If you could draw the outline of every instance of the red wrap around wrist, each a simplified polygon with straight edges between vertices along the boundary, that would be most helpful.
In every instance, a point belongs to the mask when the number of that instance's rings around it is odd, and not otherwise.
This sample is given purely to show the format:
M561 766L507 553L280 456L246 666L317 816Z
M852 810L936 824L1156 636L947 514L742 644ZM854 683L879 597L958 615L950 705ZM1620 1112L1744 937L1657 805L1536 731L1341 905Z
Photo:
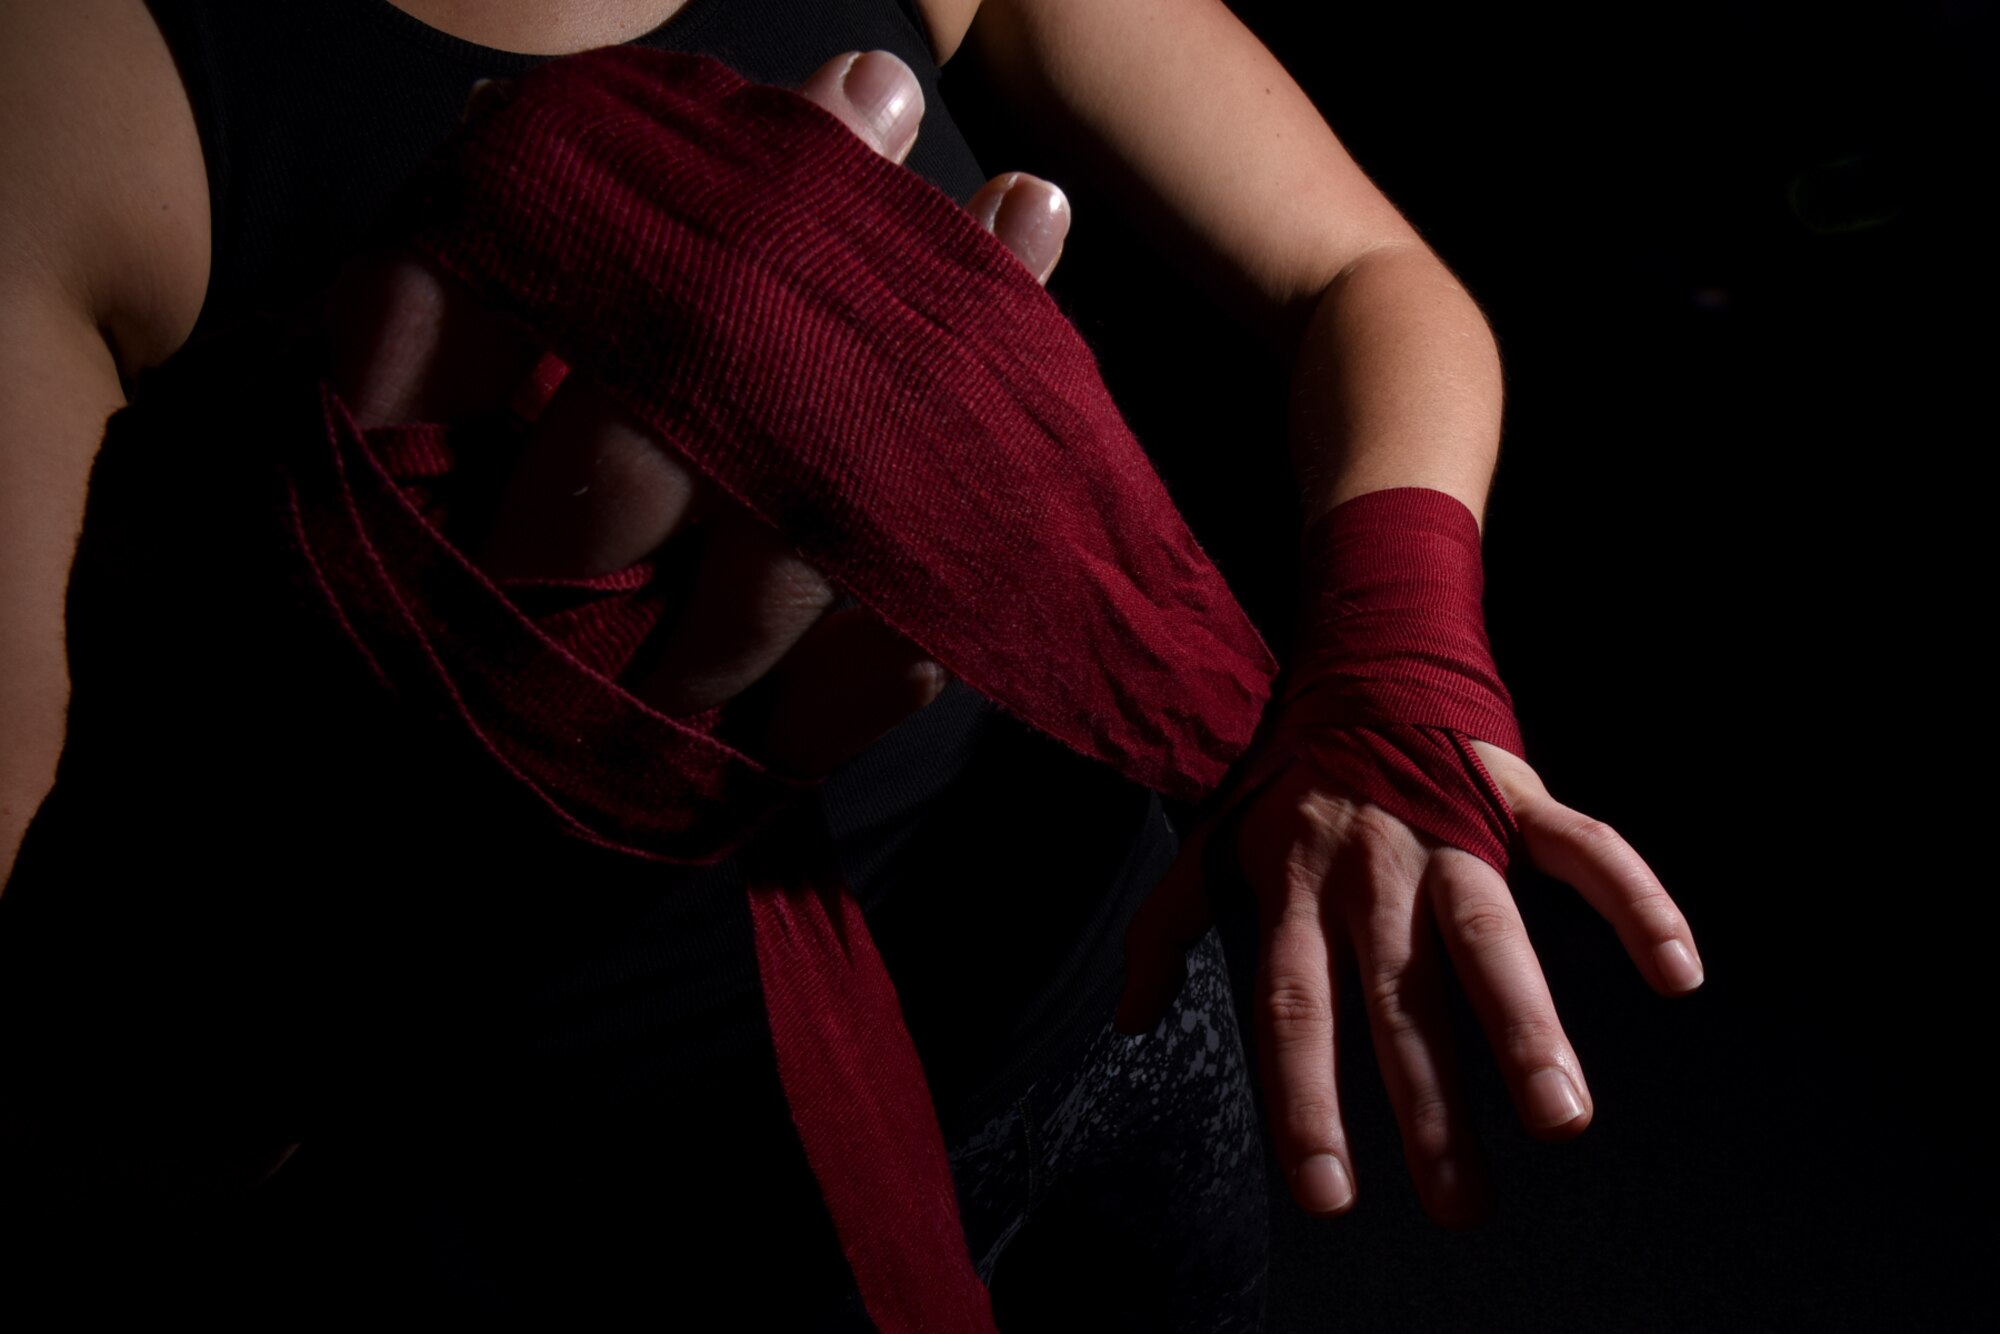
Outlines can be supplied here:
M1303 543L1304 575L1297 650L1274 706L1271 749L1310 763L1330 786L1376 805L1441 842L1474 853L1505 874L1518 829L1510 808L1469 742L1479 739L1521 756L1524 749L1510 697L1493 663L1481 607L1484 581L1478 522L1464 504L1440 490L1402 486L1368 493L1335 507L1310 526Z

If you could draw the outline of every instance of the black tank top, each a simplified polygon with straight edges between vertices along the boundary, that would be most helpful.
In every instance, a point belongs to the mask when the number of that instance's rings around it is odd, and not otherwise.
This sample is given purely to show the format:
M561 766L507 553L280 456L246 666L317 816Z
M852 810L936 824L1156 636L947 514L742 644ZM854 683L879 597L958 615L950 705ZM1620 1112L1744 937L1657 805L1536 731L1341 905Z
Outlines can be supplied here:
M948 1135L978 1125L1107 1021L1121 981L1123 926L1171 857L1175 840L1157 797L1023 726L957 681L937 701L829 778L823 791L844 874L862 903L899 992ZM487 49L434 30L382 0L286 0L281 5L148 0L176 58L200 128L211 188L213 266L197 339L251 309L287 305L327 281L418 163L455 127L474 80L516 74L546 59ZM678 1084L688 1072L770 1057L742 883L734 861L665 875L655 904L525 987L497 1019L484 1073L494 1097L558 1088L577 1106L631 1106ZM713 55L753 80L793 87L842 50L890 49L918 74L928 107L908 165L964 204L987 176L947 111L923 27L907 0L694 0L636 44Z

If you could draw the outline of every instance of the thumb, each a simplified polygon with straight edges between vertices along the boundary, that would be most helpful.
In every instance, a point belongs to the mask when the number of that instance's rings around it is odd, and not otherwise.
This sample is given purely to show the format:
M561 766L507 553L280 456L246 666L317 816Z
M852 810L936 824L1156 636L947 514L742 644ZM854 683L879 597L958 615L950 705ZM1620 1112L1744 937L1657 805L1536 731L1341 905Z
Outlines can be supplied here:
M1185 982L1187 952L1204 937L1212 922L1204 875L1205 857L1215 823L1211 820L1197 826L1179 851L1177 857L1134 916L1125 934L1126 984L1112 1022L1120 1033L1135 1035L1149 1031L1161 1021Z

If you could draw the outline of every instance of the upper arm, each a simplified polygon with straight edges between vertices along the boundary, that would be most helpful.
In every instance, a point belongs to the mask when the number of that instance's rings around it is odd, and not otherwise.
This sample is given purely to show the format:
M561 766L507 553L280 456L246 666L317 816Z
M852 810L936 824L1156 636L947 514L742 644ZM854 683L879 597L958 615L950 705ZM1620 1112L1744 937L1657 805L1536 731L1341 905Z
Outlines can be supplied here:
M49 784L61 742L67 687L62 605L90 470L108 415L123 403L119 376L165 358L186 336L198 312L207 277L207 195L199 145L171 57L140 0L0 0L0 882L22 831Z
M209 220L206 177L198 134L172 56L142 0L0 0L0 284L46 286L96 323L127 373L163 360L186 338L199 312L208 279Z
M1260 41L1218 0L981 0L964 48L1009 105L1053 142L1069 147L1130 206L1135 220L1223 301L1278 347L1291 347L1317 299L1340 272L1362 254L1387 244L1423 245L1414 230L1356 165L1309 99Z

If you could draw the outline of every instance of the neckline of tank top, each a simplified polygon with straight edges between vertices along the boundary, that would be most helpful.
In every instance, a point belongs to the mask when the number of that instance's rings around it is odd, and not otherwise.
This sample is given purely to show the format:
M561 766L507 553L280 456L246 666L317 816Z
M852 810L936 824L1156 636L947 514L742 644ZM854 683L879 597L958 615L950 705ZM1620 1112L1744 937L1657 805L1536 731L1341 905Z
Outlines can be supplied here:
M518 52L482 45L432 26L387 0L344 0L348 6L366 13L398 34L441 55L482 71L498 70L517 74L554 59L560 55ZM696 36L721 8L725 0L689 0L653 29L629 39L626 44L648 44L669 33L678 38Z

